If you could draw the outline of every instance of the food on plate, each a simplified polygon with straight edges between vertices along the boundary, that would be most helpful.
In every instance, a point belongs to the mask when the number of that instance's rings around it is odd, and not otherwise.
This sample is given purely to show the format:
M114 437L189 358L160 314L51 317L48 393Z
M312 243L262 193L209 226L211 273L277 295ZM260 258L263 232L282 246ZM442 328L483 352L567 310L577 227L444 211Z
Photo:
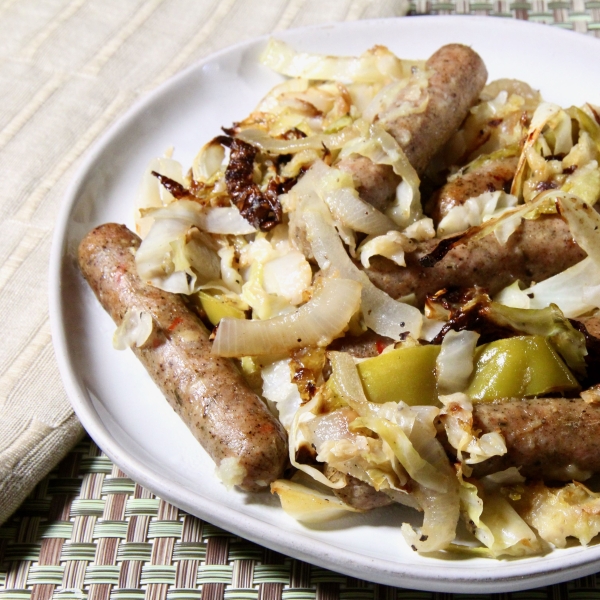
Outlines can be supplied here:
M502 402L477 404L473 413L475 428L483 432L498 431L503 435L507 446L507 453L478 464L474 469L474 475L480 476L514 467L520 467L520 473L528 478L561 481L585 480L600 471L600 460L598 426L600 422L600 407L596 404L591 404L580 398L546 398L541 397L521 400L510 400Z
M114 345L132 348L218 465L218 475L228 484L251 490L270 484L286 512L308 525L367 510L392 510L397 503L424 513L421 527L398 523L405 541L417 552L456 551L494 557L541 554L575 536L584 545L600 532L600 495L592 490L599 467L596 437L600 396L600 218L594 207L600 197L600 110L592 104L564 109L546 101L525 82L507 79L486 83L486 66L474 50L458 44L443 46L426 61L400 59L380 45L357 57L321 56L297 51L272 39L260 60L284 77L245 119L233 124L202 147L187 172L169 151L149 164L134 208L137 236L119 225L105 225L88 234L81 246L81 269L118 325ZM461 519L473 539L456 539Z
M211 355L211 346L207 329L179 296L144 284L137 275L133 254L139 246L140 239L123 225L107 224L90 231L80 244L79 261L82 272L103 306L117 324L124 329L140 315L151 316L148 328L137 326L121 333L135 337L132 348L172 406L218 466L221 477L228 485L238 485L247 491L256 491L267 486L282 474L287 455L287 440L281 425L268 410L263 402L249 387L231 361Z

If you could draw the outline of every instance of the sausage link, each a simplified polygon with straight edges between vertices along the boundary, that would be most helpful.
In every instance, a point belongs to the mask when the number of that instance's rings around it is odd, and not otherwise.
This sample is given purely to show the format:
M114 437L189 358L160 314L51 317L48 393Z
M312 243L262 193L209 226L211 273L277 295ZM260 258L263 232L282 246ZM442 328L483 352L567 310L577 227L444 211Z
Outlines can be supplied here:
M371 485L349 475L346 476L348 482L346 486L340 489L334 489L335 495L341 500L354 508L362 510L370 510L392 504L393 500L382 491L376 491Z
M404 88L389 108L378 115L387 131L394 137L406 155L408 160L418 173L422 174L430 161L459 127L478 98L487 80L487 71L481 57L469 47L458 44L451 44L442 47L431 56L425 66L430 74L426 91L428 98L425 110L392 119L393 113L399 106L413 101L417 107L423 98L413 99L409 96L414 93L414 86L409 85ZM394 195L399 179L388 165L375 165L368 159L354 155L340 161L338 167L352 174L356 188L363 199L383 211Z
M514 156L488 160L479 167L455 178L446 184L435 193L427 203L426 212L433 218L436 227L452 208L463 204L469 199L480 195L484 192L502 190L506 184L513 179L518 163L518 156Z
M574 479L585 479L600 471L600 405L587 403L581 399L547 398L512 400L475 404L473 411L473 428L483 432L500 432L506 440L507 454L500 457L494 457L474 466L474 475L478 477L514 466L519 468L522 475L533 478L568 481Z
M396 175L391 166L373 163L369 158L357 154L353 154L339 161L336 167L352 175L354 185L361 199L380 211L384 212L395 195L396 189L400 181L400 177Z
M432 252L440 240L429 240L420 244L415 252L406 255L406 267L401 267L382 257L376 256L371 259L371 267L364 270L373 283L395 299L413 293L422 306L426 296L442 289L480 286L485 288L492 296L517 279L526 285L544 280L564 270L585 258L586 254L574 241L567 225L559 216L546 215L534 220L524 220L503 246L493 234L454 247L437 263L430 267L424 267L418 262L420 258Z
M480 56L469 47L459 44L450 44L442 47L433 54L426 63L426 70L432 73L427 85L428 103L423 112L400 117L386 124L386 129L400 144L412 166L421 175L433 157L458 129L479 97L487 79L487 70ZM405 103L405 98L401 95L388 111L377 116L385 121L387 114L392 113L396 106Z
M378 356L386 346L394 343L393 339L382 336L370 330L358 336L348 334L335 340L328 346L328 350L348 353L355 358L366 358Z
M208 331L178 295L169 293L143 283L137 275L134 254L140 243L140 239L123 225L107 224L90 231L79 246L80 269L104 308L119 326L129 309L141 309L153 317L153 334L151 342L132 349L174 409L218 466L226 459L234 459L245 475L238 478L240 488L249 491L260 490L279 477L286 464L287 454L286 435L281 425L273 416L259 397L249 389L242 376L231 361L212 355Z
M381 507L387 506L396 501L402 502L407 495L400 492L394 492L395 496L400 496L398 499L387 494L386 491L391 493L393 490L378 491L371 485L349 474L344 474L327 464L324 470L324 475L333 481L337 481L340 477L344 477L346 481L346 485L341 488L333 490L334 494L345 503L354 508L366 511Z

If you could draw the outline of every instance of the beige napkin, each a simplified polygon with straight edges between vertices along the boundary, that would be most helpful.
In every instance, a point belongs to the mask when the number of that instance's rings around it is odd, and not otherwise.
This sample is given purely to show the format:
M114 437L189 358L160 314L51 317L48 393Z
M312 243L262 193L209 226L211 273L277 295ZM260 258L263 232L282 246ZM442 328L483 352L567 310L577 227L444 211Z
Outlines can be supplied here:
M290 0L271 2L260 0L125 0L113 3L100 0L5 0L0 5L0 267L0 322L4 326L0 353L0 524L16 509L39 480L53 468L83 434L62 387L51 344L47 303L47 274L53 224L68 182L74 175L82 157L104 130L142 95L183 68L213 52L237 42L274 31L325 22L404 15L408 7L408 0Z

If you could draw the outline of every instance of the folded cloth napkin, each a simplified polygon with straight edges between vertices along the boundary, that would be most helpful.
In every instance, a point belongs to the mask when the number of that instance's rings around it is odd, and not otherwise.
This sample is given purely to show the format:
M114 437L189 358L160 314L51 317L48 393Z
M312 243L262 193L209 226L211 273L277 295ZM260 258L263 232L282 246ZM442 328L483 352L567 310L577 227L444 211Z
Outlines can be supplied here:
M6 0L0 7L0 173L0 321L5 329L0 351L0 524L5 520L84 433L71 409L61 383L51 345L47 301L47 268L53 225L62 196L83 155L112 122L145 93L185 67L215 51L243 40L291 27L363 18L400 16L408 10L408 0L334 0L288 0L277 2L258 0L131 0L111 3L100 0L56 0L50 3L34 0Z

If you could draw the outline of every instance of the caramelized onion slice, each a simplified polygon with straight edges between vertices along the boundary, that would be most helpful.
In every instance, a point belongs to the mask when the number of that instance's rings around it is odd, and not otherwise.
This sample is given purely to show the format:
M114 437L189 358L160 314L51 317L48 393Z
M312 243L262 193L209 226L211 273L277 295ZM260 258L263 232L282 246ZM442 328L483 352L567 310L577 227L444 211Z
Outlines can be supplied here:
M322 160L315 162L295 186L294 192L299 195L315 191L328 207L333 217L344 225L354 230L372 235L384 235L389 231L398 229L398 227L391 219L369 204L361 199L354 187L351 175L336 168L327 166Z
M255 320L251 321L225 318L220 323L214 342L212 352L217 355L228 357L254 356L287 352L291 349L308 346L325 346L342 333L360 306L361 290L360 283L347 279L332 278L325 279L321 287L317 289L312 299L295 312L262 321Z
M336 150L341 148L346 145L349 141L360 135L360 131L353 126L349 126L336 133L327 134L321 133L302 138L286 139L281 139L272 137L267 133L262 130L255 128L250 128L242 130L236 134L236 139L240 140L268 154L294 154L306 150L322 150L324 145L328 150Z
M412 66L423 63L420 61L409 61L400 59L384 46L376 46L357 57L353 56L331 56L300 52L295 50L283 41L271 38L260 58L261 63L279 73L292 77L299 77L311 80L331 80L345 82L372 83L382 83L391 80L401 79L410 75Z
M348 512L363 512L345 503L332 494L327 494L292 481L280 479L271 484L271 493L277 494L281 501L283 510L295 519L307 523L326 523L334 519L345 516Z
M307 210L303 216L312 250L315 258L322 270L336 271L344 277L350 278L361 283L362 289L362 304L361 308L366 325L375 332L399 341L405 332L409 332L413 337L418 338L420 334L422 323L422 317L419 310L407 304L394 300L387 294L374 286L363 271L359 270L349 257L335 228L322 214L313 210Z

